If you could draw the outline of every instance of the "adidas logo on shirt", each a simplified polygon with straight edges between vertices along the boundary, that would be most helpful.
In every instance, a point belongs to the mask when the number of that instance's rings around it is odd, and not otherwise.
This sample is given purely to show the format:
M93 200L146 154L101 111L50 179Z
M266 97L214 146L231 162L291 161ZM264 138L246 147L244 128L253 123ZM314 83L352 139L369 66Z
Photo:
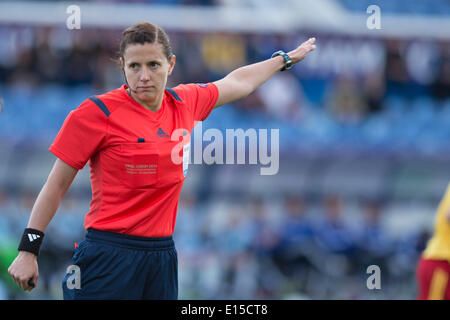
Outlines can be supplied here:
M32 234L33 233L28 233L28 237L30 241L31 242L32 242L37 239L40 238L40 235Z
M170 136L168 135L160 128L159 128L157 132L157 136L163 138L167 138Z

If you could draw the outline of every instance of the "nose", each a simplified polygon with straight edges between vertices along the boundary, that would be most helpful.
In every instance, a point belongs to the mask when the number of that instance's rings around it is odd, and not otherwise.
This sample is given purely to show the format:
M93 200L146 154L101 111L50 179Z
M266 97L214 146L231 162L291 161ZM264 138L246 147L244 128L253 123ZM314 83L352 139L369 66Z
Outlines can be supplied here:
M140 80L143 82L149 81L150 80L151 72L149 68L145 67L142 70L140 77Z

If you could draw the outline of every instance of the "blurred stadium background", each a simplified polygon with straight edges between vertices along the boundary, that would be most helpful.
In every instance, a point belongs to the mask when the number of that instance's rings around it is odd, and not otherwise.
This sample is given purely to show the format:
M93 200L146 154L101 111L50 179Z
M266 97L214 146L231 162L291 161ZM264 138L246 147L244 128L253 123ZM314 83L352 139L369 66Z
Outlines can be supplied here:
M0 180L0 299L62 299L61 282L71 260L74 244L84 237L83 219L88 210L91 190L87 166L79 173L48 228L39 259L40 275L38 288L29 293L21 292L8 276L7 269L17 253L17 245L35 200L55 160L48 149L68 113L88 97L120 86L124 81L114 61L121 33L125 27L140 21L155 22L168 32L177 60L174 74L169 79L169 87L181 83L214 81L239 66L267 59L277 49L290 50L311 36L317 37L317 50L289 72L280 73L247 98L214 111L203 125L203 130L210 128L278 128L280 132L280 166L278 175L261 176L256 165L191 165L180 202L175 237L179 258L180 299L414 299L416 295L415 269L418 258L432 232L435 210L450 177L450 2L446 0L287 0L283 1L249 0L211 0L125 1L100 0L96 1L0 1ZM66 27L67 7L74 4L81 8L81 29L70 30ZM381 270L381 290L367 290L368 265L379 265ZM381 30L366 27L368 5L378 5L381 10Z

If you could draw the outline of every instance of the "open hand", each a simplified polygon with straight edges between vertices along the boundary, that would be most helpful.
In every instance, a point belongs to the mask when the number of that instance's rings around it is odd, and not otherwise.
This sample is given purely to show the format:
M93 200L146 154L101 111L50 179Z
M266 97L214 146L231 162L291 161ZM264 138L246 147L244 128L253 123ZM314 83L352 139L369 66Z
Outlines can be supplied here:
M297 63L301 61L306 57L309 52L313 51L316 47L315 43L316 39L313 37L302 43L300 46L293 50L287 53L288 55L291 59L293 64Z

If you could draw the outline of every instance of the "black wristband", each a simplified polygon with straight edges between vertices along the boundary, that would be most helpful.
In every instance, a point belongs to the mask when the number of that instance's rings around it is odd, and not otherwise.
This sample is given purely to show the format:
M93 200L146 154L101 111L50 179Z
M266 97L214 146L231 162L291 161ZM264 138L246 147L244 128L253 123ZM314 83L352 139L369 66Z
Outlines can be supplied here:
M41 245L43 240L44 234L43 232L36 229L28 228L26 228L22 236L21 241L18 248L19 251L25 251L30 252L38 256L40 248Z

